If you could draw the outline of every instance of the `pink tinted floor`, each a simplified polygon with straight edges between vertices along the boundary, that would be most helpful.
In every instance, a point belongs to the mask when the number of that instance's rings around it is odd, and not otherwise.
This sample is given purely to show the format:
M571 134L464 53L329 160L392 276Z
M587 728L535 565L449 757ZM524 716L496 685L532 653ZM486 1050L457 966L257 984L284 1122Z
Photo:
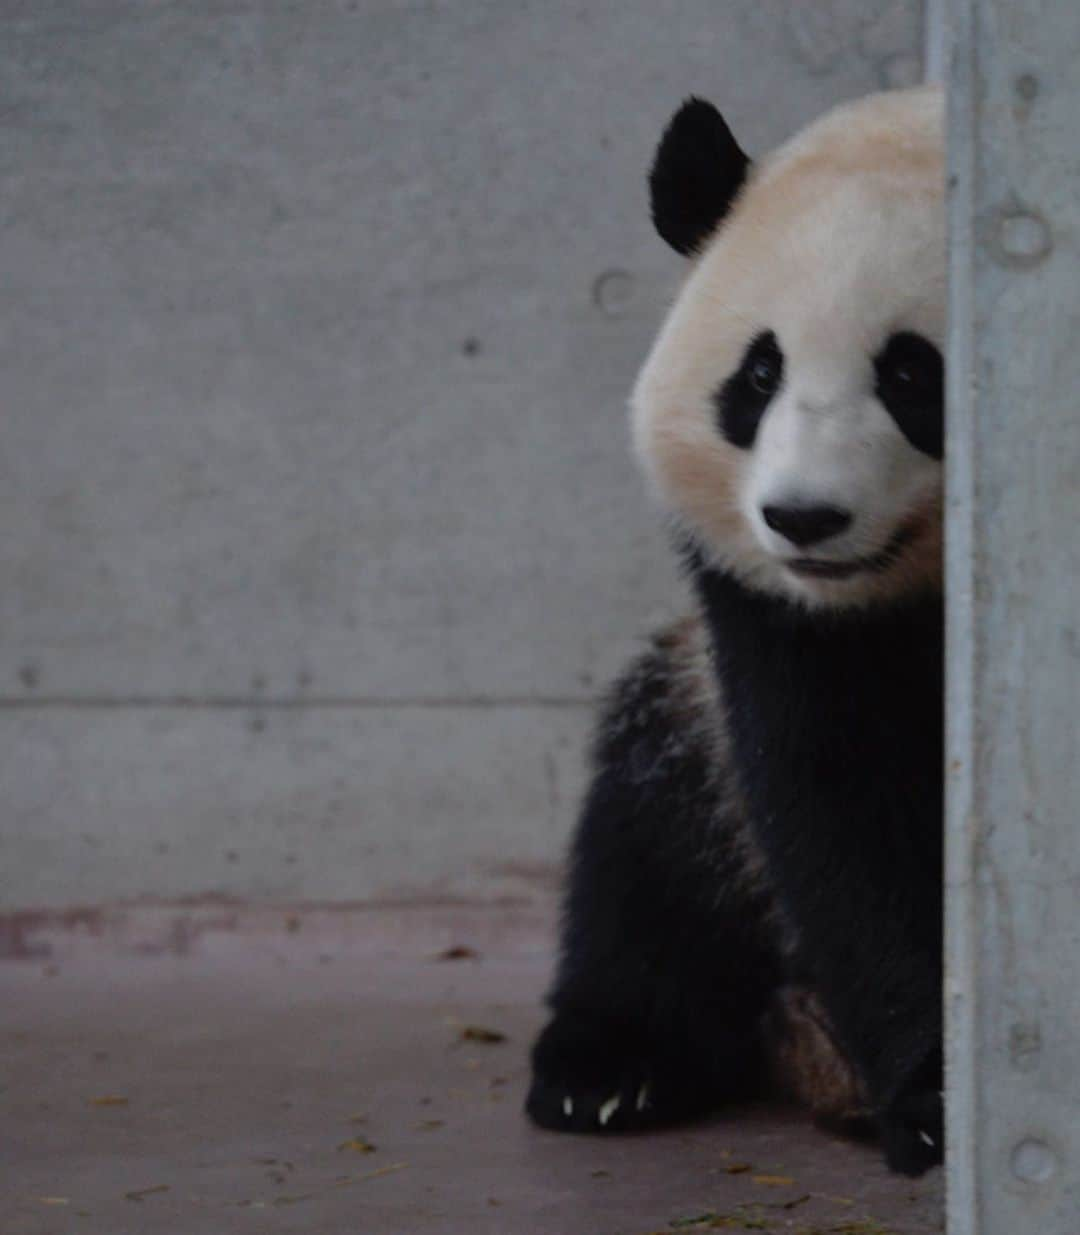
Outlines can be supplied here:
M70 923L41 923L0 966L0 1231L3 1235L304 1233L328 1235L624 1235L719 1229L847 1235L925 1235L942 1230L940 1172L917 1184L887 1175L872 1150L828 1137L791 1112L763 1109L736 1111L707 1125L631 1139L565 1137L535 1131L521 1116L528 1044L540 1021L539 998L551 965L548 935L539 924L508 923L498 912L351 913L220 915L211 923L164 913L151 930L117 917L72 941ZM434 959L452 943L476 949L474 958ZM501 1042L469 1040L471 1025L506 1036Z

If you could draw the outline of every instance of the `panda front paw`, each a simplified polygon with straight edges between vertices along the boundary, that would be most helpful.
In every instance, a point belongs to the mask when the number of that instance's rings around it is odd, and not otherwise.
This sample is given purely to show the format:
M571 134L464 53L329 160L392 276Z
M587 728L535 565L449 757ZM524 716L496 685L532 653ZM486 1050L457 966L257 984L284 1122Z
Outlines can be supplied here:
M646 1080L627 1086L614 1083L598 1087L578 1087L534 1075L526 1105L527 1113L538 1126L551 1130L590 1133L616 1133L640 1130L653 1125L650 1083Z
M915 1178L944 1161L944 1105L942 1091L929 1089L909 1093L898 1098L880 1120L881 1138L887 1164L893 1171Z
M542 1032L532 1053L533 1077L525 1108L532 1121L544 1128L569 1132L614 1133L632 1132L690 1117L706 1109L700 1085L695 1086L668 1065L663 1065L640 1045L605 1026L594 1025L585 1018L557 1015Z

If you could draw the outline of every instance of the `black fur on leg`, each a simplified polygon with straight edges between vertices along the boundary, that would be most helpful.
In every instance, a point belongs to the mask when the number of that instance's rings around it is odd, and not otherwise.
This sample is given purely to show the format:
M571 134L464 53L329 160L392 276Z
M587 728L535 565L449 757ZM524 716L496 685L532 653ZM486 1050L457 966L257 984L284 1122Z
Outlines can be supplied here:
M944 1121L944 1073L942 1053L938 1051L931 1053L918 1073L910 1078L904 1090L879 1118L879 1128L887 1163L894 1171L914 1177L943 1162L945 1142Z
M526 1110L540 1126L571 1131L629 1131L680 1120L764 1091L766 1071L760 1022L783 973L779 928L769 890L755 869L738 798L727 772L725 744L716 699L702 697L701 690L715 691L699 624L687 623L660 639L619 681L602 721L594 755L594 774L574 843L563 927L561 962L550 1000L554 1015L533 1049L533 1079Z

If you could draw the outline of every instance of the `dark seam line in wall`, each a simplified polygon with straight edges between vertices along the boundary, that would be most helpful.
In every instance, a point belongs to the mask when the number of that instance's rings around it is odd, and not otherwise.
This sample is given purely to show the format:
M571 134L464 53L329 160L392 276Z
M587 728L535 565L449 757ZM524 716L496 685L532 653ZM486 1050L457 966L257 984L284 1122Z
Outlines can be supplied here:
M591 696L481 696L416 698L311 696L281 697L241 696L202 697L178 695L116 697L100 696L58 696L37 698L0 697L0 710L65 709L170 709L253 710L345 709L406 709L591 708L599 701Z

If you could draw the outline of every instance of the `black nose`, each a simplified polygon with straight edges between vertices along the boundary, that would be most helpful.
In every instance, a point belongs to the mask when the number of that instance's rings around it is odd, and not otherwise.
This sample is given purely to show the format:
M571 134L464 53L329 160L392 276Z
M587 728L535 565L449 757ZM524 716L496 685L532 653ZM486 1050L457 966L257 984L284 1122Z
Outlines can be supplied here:
M792 505L788 506L766 505L762 507L763 519L768 526L800 548L808 547L843 532L852 522L852 513L836 507L825 505Z

